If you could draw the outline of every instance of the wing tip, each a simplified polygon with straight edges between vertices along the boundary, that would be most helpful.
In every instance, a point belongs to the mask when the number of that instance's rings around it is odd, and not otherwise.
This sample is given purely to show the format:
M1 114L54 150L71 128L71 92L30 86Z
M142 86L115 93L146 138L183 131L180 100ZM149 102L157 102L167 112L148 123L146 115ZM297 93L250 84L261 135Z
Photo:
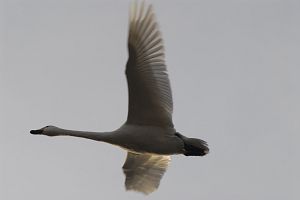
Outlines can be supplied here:
M152 193L159 188L152 189L154 190L148 191L142 190L131 187L126 187L128 186L125 187L126 191L128 191L137 192L147 196L148 195Z
M141 3L136 0L133 0L130 5L129 22L130 32L134 32L136 27L138 23L139 22L149 18L151 19L148 19L156 23L155 14L154 15L153 5L149 3L145 3L147 2L144 0Z
M152 4L147 2L147 4L145 0L144 0L140 2L137 0L133 0L132 2L131 0L130 8L131 6L130 12L130 16L134 16L137 14L138 14L137 16L141 17L142 15L143 17L144 11L145 9L146 11L146 15L148 12L153 13L153 6Z

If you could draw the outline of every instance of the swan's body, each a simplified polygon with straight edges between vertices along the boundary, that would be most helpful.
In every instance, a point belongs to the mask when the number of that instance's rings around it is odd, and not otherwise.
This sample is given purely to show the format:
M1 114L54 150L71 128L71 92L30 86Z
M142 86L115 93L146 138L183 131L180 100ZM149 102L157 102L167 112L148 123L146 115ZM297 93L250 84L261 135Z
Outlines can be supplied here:
M209 150L205 141L193 138L188 138L176 132L173 125L172 118L173 104L169 80L164 60L164 53L162 40L151 6L146 7L144 3L140 6L134 5L131 13L128 43L129 58L126 67L126 73L129 90L129 109L126 123L118 129L114 131L105 133L101 132L76 131L63 129L53 126L47 126L41 129L29 131L33 134L41 134L51 136L65 135L85 138L109 143L120 147L128 151L128 155L123 167L126 178L125 185L127 190L135 190L147 194L152 192L158 188L160 180L167 168L170 161L170 155L177 154L183 154L189 156L202 156L208 153Z

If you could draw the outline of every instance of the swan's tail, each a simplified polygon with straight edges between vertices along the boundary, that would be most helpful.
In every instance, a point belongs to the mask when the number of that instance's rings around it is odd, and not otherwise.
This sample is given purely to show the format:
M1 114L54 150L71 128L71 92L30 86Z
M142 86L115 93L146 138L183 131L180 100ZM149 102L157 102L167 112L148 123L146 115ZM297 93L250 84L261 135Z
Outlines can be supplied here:
M179 133L175 133L175 135L183 140L184 144L184 150L183 154L186 156L203 156L209 153L209 149L207 143L204 141L200 139L194 138L189 138L184 136Z

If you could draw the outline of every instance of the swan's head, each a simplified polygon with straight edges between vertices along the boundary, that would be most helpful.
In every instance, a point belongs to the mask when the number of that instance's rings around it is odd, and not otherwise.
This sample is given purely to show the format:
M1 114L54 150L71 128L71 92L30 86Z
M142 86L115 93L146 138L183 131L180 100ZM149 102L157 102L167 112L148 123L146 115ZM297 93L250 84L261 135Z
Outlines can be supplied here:
M30 133L36 135L40 135L55 136L59 135L59 128L54 126L46 126L40 129L35 130L31 130Z

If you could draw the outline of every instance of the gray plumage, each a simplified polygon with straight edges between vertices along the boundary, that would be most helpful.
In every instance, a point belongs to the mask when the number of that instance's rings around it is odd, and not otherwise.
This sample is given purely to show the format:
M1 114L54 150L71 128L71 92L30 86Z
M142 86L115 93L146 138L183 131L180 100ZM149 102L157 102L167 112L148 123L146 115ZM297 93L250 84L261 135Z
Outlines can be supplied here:
M173 104L170 83L165 62L163 41L154 14L152 6L146 6L144 2L140 5L133 2L129 22L128 47L129 57L126 66L126 73L129 95L129 101L127 121L117 130L110 132L98 132L78 131L62 129L54 126L47 126L41 129L29 131L33 134L39 134L51 136L65 135L85 138L109 143L120 147L128 151L126 160L123 166L123 171L126 177L125 186L127 190L133 190L147 194L152 192L159 187L160 181L166 170L171 159L169 155L178 154L183 154L187 156L202 156L208 153L209 150L205 141L195 138L188 138L177 132L174 127L172 120Z

